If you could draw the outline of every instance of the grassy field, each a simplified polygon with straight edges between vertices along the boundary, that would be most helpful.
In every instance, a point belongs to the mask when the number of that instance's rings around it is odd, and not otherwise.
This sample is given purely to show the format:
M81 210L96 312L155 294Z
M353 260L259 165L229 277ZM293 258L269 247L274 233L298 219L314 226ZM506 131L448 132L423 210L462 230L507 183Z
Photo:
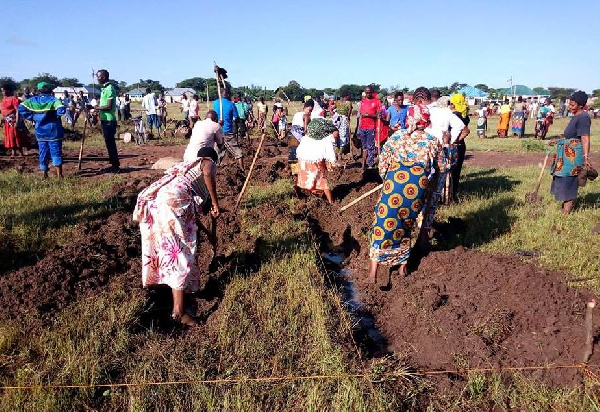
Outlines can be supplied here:
M498 138L496 132L499 119L498 115L488 119L488 134L486 139L477 138L476 125L476 118L472 117L469 125L471 132L467 140L467 145L469 150L484 151L521 152L545 151L545 143L533 138L535 127L535 121L530 119L526 120L525 134L525 138L521 139L517 138ZM571 118L557 118L551 126L547 135L548 137L561 135L566 127ZM597 141L600 137L600 120L593 120L591 131L591 150L595 152L600 151L600 142Z
M58 314L52 326L24 334L20 324L0 323L0 384L93 383L242 378L289 375L342 375L365 371L397 371L400 377L393 381L347 376L335 379L289 381L265 384L247 381L239 384L195 384L170 386L17 391L0 392L0 411L117 409L142 410L399 410L413 408L419 399L428 399L431 410L600 410L600 404L592 391L585 393L582 389L548 388L519 375L510 386L498 375L469 374L461 396L443 400L428 392L428 382L407 375L403 364L388 360L360 363L349 345L348 315L340 306L337 291L326 286L315 258L312 241L305 222L291 218L273 225L271 221L258 219L260 208L284 203L293 213L297 207L290 182L282 179L269 186L251 187L242 214L241 232L261 239L256 270L239 269L233 274L219 307L199 337L192 332L168 334L158 329L137 327L145 311L145 295L141 288L127 293L115 285L96 291ZM544 199L539 205L525 202L525 194L532 190L539 169L533 167L486 169L467 166L463 173L461 203L440 209L439 219L461 218L467 226L446 248L461 244L494 253L540 252L539 265L564 271L570 284L600 293L600 236L590 230L600 222L600 183L592 182L580 192L577 208L570 216L561 216L559 203L552 200L549 193L550 177L546 174L541 189ZM103 177L91 180L71 176L59 182L39 180L36 176L5 170L0 171L0 243L4 258L0 264L0 276L35 260L58 245L65 244L76 226L122 209L124 205L116 198L106 199L106 191L125 177ZM468 143L470 149L515 152L538 151L537 142L526 145L519 139L476 139L474 129ZM105 145L97 132L86 141L92 148ZM556 134L564 129L567 119L556 120ZM593 123L592 141L599 136L597 122ZM66 142L67 147L78 148L78 142ZM494 118L490 119L490 130L495 129Z
M113 176L97 180L82 180L72 175L58 182L53 179L42 180L36 175L19 173L14 170L0 171L0 249L5 257L0 262L0 274L25 261L31 261L37 254L68 241L69 234L76 225L104 216L119 209L120 205L118 200L106 198L105 192L121 179Z
M108 382L117 371L125 375L118 379L130 382L237 378L243 382L237 384L197 384L106 389L5 391L0 394L0 410L81 410L86 409L179 410L380 410L412 405L412 387L407 385L405 394L389 392L359 377L333 379L295 380L271 383L244 383L244 378L297 375L340 375L362 371L352 349L339 344L350 335L348 315L341 309L336 292L325 287L315 260L313 245L305 223L291 219L277 226L244 215L242 230L259 235L264 243L259 252L259 269L250 273L242 269L233 275L218 311L205 328L202 340L191 331L184 334L165 334L159 330L135 328L144 309L144 294L140 289L128 294L116 287L110 287L78 302L70 309L58 314L51 328L24 335L15 324L0 325L0 369L15 368L14 373L0 377L0 384L42 385L57 382L69 383ZM290 194L290 184L279 184L269 193L277 199ZM263 189L249 191L249 196L257 205L266 203ZM23 206L22 213L35 212ZM54 238L49 229L43 236ZM51 214L50 219L55 222L60 218ZM13 201L26 195L15 194Z
M461 177L461 202L441 209L439 216L442 220L451 217L464 219L468 226L466 232L456 238L455 242L494 253L514 253L521 250L541 252L539 262L542 266L557 269L569 273L569 280L600 293L600 258L596 252L600 246L600 236L591 232L600 221L600 185L596 182L589 182L587 186L580 190L576 210L566 217L561 214L561 203L554 200L550 192L551 176L545 173L540 190L544 200L540 203L532 203L525 201L526 193L532 192L540 169L532 167L489 169L471 167L467 165Z
M260 268L250 273L242 270L234 274L219 308L199 342L193 333L167 335L159 330L135 328L144 312L144 294L141 289L128 294L114 286L97 292L57 315L53 326L24 336L16 324L0 324L0 368L15 367L17 372L0 378L2 385L65 383L110 382L114 374L129 382L320 374L335 375L367 370L404 373L401 364L378 361L361 367L350 348L339 344L340 339L349 335L347 314L339 306L337 293L323 284L305 222L292 219L273 225L268 221L257 219L253 209L285 202L293 213L296 207L289 180L250 189L242 215L242 231L262 239L263 245L259 250ZM502 410L508 406L522 410L579 410L599 407L593 395L585 397L579 389L551 389L518 375L509 386L497 375L470 374L461 397L439 399L427 392L427 383L410 377L374 383L357 377L269 384L248 382L235 385L194 384L174 386L71 390L4 391L0 397L0 410L130 409L135 410L199 410L214 409L241 410L395 410L414 407L419 396L428 396L431 410L482 410L494 405ZM541 205L529 205L522 199L532 185L536 168L490 170L466 167L462 203L441 210L440 218L459 217L468 223L466 232L455 241L492 252L511 253L520 249L535 249L541 252L540 265L566 270L576 285L600 290L600 260L596 252L600 239L589 230L600 218L600 189L592 184L582 192L578 209L570 217L562 217L548 195ZM78 181L69 179L57 184L25 179L25 189L18 189L20 176L8 171L0 173L4 210L13 210L12 215L4 214L2 234L22 241L22 251L40 254L63 241L70 225L115 210L120 206L102 198L102 191L114 182L112 178L84 191L72 191ZM49 213L52 204L73 212L73 222L63 223L63 213ZM547 179L541 189L547 192Z

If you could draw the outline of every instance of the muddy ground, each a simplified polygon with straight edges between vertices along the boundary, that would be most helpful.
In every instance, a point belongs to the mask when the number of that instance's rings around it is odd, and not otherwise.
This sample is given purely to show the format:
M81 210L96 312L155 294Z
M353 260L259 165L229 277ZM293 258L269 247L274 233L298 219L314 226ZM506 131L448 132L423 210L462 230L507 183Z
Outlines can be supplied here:
M583 352L585 304L593 295L566 287L564 274L541 269L533 262L526 262L515 256L496 256L462 248L434 251L425 256L414 253L411 274L403 279L393 274L391 286L363 284L368 254L367 237L377 193L345 213L314 196L300 196L301 212L294 215L284 206L266 209L264 205L251 212L257 220L305 219L316 235L323 254L335 254L343 261L331 267L338 272L344 269L338 283L345 298L350 300L359 324L355 333L366 355L372 357L396 354L420 370L452 370L470 367L576 364L581 361ZM31 328L50 324L56 312L76 301L114 283L135 293L141 290L139 228L130 218L137 193L161 175L161 171L150 170L150 165L160 157L182 155L184 146L156 146L138 147L133 145L121 154L126 181L113 188L106 196L124 199L125 209L101 221L88 222L74 234L72 244L51 251L33 266L21 268L0 278L0 320L16 320ZM229 277L235 268L251 269L258 264L256 250L261 241L241 232L239 223L231 212L244 177L228 159L218 173L218 187L223 215L217 220L219 239L214 256L211 247L201 248L198 260L203 271L204 287L196 296L196 314L202 321L209 321L226 290ZM332 171L330 180L336 199L343 204L380 183L376 172L363 173L354 163L345 168ZM267 142L251 184L267 185L279 178L291 178L286 162L287 151L273 142ZM147 309L140 322L169 327L170 300L168 291L147 291ZM550 384L571 385L579 382L580 376L573 370L535 372L542 381ZM87 153L83 176L99 176L106 166L101 149ZM467 160L468 164L496 167L495 156L478 152ZM447 373L438 379L442 388L460 384L462 377ZM436 226L450 233L458 233L465 228L451 222ZM65 173L75 173L75 153L68 152ZM516 155L525 164L537 164L540 154ZM35 155L26 159L22 172L33 172L37 166ZM18 160L2 159L0 168L13 167ZM209 231L213 224L208 216L203 222ZM239 246L234 254L227 251L232 244ZM598 356L594 355L591 362L598 363Z

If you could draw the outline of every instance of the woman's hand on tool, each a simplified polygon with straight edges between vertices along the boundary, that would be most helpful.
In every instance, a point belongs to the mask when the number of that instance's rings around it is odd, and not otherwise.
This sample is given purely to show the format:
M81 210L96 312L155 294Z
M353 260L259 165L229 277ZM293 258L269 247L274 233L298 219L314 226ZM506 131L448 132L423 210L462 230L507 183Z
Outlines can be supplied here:
M212 217L214 218L218 218L220 215L220 210L218 205L213 205L210 212Z

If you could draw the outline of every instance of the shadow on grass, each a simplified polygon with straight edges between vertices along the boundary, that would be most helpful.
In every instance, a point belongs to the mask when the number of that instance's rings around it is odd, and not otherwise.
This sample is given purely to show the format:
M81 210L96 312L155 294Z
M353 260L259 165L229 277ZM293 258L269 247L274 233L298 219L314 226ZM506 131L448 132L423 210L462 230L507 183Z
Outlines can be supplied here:
M468 179L479 178L486 176L492 175L492 174L496 173L497 169L496 168L493 168L489 169L484 169L473 172L467 173L462 175L462 178Z
M186 297L187 310L195 315L198 322L205 323L212 314L217 311L224 297L228 284L236 277L245 278L259 271L263 264L278 258L287 252L291 252L301 246L307 247L310 243L309 236L290 236L269 242L260 237L255 240L253 246L245 251L237 251L227 255L217 255L211 262L208 269L210 273L207 281L198 291L191 294ZM180 335L184 330L171 320L171 315L173 304L172 293L169 287L157 286L148 289L146 302L137 322L130 329L132 333L143 333L149 330L153 330L163 334ZM200 299L208 303L200 308ZM198 247L205 247L204 243Z
M120 197L111 197L99 202L77 203L65 206L49 207L26 213L6 214L5 225L8 233L0 246L0 255L5 256L0 261L0 276L6 273L17 270L25 266L33 264L45 254L43 235L37 240L33 241L28 250L18 251L19 238L11 233L14 227L23 226L33 232L47 233L60 230L67 227L105 218L121 210L132 210L136 198Z
M491 242L498 237L510 231L512 223L514 222L515 218L509 216L507 211L515 205L516 201L511 198L502 198L485 208L467 214L464 219L451 218L446 222L442 222L434 223L435 237L438 247L435 249L442 250L449 250L458 246L475 247L479 247Z
M576 201L576 210L583 210L595 208L600 207L600 192L591 192L593 193L588 193L580 199Z
M489 170L467 174L468 179L463 180L461 177L458 193L460 197L484 196L486 198L492 198L504 192L512 191L516 185L520 184L519 181L510 179L505 176L488 176L496 171L494 169Z

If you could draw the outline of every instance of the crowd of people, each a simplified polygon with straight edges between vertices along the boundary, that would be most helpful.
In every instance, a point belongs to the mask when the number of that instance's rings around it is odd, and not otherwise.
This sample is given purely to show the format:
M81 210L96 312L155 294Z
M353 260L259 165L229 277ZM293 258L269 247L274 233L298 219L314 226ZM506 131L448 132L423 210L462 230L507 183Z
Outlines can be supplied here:
M409 101L400 91L390 100L377 98L372 87L366 86L361 101L356 103L357 121L353 133L350 121L355 108L347 95L338 101L306 96L302 109L292 116L289 129L286 110L281 102L274 102L272 117L268 120L269 108L262 97L258 100L254 116L252 102L238 95L232 99L227 88L200 120L197 95L180 103L183 116L189 120L192 131L182 162L167 170L163 177L139 194L133 218L140 223L143 254L143 286L165 284L173 290L173 319L188 326L196 322L185 310L184 293L198 290L198 269L195 258L198 230L204 230L197 217L208 212L216 219L220 214L216 180L217 167L227 153L234 159L241 171L245 173L244 152L248 147L243 141L256 126L262 135L268 127L274 128L278 143L286 139L289 163L295 166L295 186L298 192L325 196L329 203L335 202L327 177L330 170L341 165L340 160L357 161L363 171L377 170L382 182L369 235L369 269L365 279L376 283L379 265L398 267L401 275L407 274L407 263L414 245L427 248L437 209L443 194L458 202L461 172L466 150L465 138L469 135L469 110L464 96L458 93L444 98L437 89L417 88ZM72 104L53 97L49 83L42 82L37 85L37 94L20 101L9 86L2 86L5 146L14 152L28 146L22 140L20 124L25 120L33 121L38 144L40 168L47 177L51 159L58 176L62 177L62 116L66 115ZM563 214L572 210L578 189L594 172L589 160L591 119L585 108L588 96L578 90L569 98L568 109L571 119L562 137L549 142L555 147L551 171L553 178L551 192L562 205ZM108 71L99 70L97 76L101 89L100 98L87 104L84 111L95 110L98 114L113 172L119 172L119 160L114 139L118 116L123 101L110 82ZM508 100L499 108L499 130L506 134L512 116L514 134L522 136L525 122L531 115L529 103L518 99L512 106ZM148 114L148 122L159 130L167 115L165 98L148 91L141 105ZM537 109L537 117L545 118L555 111L549 100ZM477 136L486 136L479 119L488 115L486 107L478 109ZM70 119L77 122L77 103Z
M8 82L1 85L2 93L2 121L4 125L4 147L11 152L11 157L15 155L17 151L23 156L30 145L29 135L25 121L32 122L38 149L39 168L44 178L48 177L50 159L55 169L57 177L63 178L63 161L62 142L64 137L63 116L66 118L66 122L73 127L82 113L92 125L100 124L108 153L111 167L105 170L112 173L120 173L120 164L115 139L117 124L117 93L115 87L110 83L108 70L103 69L96 72L101 91L99 97L94 96L90 102L81 91L77 97L69 95L66 91L61 99L54 97L52 84L44 81L38 83L33 94L27 87L19 97L15 96L15 86Z

